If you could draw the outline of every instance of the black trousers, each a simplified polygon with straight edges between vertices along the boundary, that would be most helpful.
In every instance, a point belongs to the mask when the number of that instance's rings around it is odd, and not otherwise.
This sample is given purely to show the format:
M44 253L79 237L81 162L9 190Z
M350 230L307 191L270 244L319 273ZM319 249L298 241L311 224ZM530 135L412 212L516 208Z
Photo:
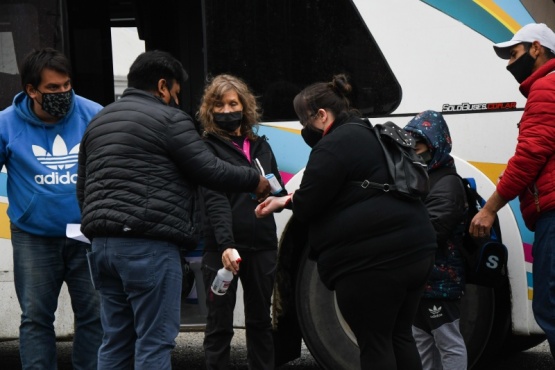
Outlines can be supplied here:
M434 260L434 255L397 269L373 269L348 275L337 281L335 286L337 303L343 316L356 337L360 350L361 370L421 370L422 366L420 357L412 333L412 325L423 292L424 286L432 267Z
M218 270L222 267L221 256L220 252L205 252L202 265L204 285L206 289L206 303L208 311L204 342L206 369L229 369L230 345L234 333L233 328L233 313L236 301L236 295L239 276L243 288L244 308L246 331L248 369L274 369L274 350L271 317L271 299L274 285L277 256L277 250L267 250L257 252L246 252L240 251L241 258L239 274L235 276L226 294L222 296L215 295L211 290L210 286Z

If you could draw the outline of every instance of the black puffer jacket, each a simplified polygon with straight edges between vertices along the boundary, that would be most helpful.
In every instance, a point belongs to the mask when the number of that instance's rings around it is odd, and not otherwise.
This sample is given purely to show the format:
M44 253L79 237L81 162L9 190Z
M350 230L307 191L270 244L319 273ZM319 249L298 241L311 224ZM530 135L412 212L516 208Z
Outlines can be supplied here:
M210 152L198 134L190 117L182 111L168 106L152 94L138 89L127 88L121 99L107 106L96 115L88 126L80 145L77 194L82 213L82 232L90 239L97 237L136 237L170 241L180 245L188 242L195 229L200 227L193 218L196 189L197 184L221 190L238 191L255 191L260 176L256 170L246 167L236 167L218 159Z
M246 251L273 250L277 249L277 238L275 221L273 216L262 218L256 218L254 210L258 203L247 193L229 192L225 193L202 188L204 202L206 208L205 229L205 250L222 252L229 247L236 248L239 252ZM274 155L265 136L259 137L254 141L250 141L250 151L251 163L241 149L229 141L212 134L205 134L206 142L216 156L232 164L241 166L254 166L253 162L257 159L266 174L273 173L280 183L283 189L277 196L288 195L282 182Z

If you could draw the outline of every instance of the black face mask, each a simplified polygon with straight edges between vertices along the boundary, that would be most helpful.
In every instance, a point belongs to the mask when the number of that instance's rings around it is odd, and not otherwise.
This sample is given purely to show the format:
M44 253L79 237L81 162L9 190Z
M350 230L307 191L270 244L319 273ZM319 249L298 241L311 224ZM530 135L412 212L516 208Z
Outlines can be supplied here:
M237 112L223 113L213 113L215 124L220 128L228 132L232 132L236 130L240 126L242 118L242 111L235 111Z
M72 101L72 89L66 92L54 93L43 93L37 89L38 92L42 94L42 103L41 105L43 110L52 116L58 118L64 117L69 111L71 107Z
M312 148L313 147L322 139L323 135L323 130L316 129L307 127L306 127L301 130L301 135L307 145Z
M176 101L173 97L170 96L170 100L168 104L171 107L175 108L180 109L180 108Z
M509 72L514 76L518 83L522 83L525 80L532 74L532 70L535 63L535 59L527 52L520 57L512 63L506 67Z
M430 151L426 151L419 154L420 156L426 164L429 164L431 162L432 158L432 153L431 155Z

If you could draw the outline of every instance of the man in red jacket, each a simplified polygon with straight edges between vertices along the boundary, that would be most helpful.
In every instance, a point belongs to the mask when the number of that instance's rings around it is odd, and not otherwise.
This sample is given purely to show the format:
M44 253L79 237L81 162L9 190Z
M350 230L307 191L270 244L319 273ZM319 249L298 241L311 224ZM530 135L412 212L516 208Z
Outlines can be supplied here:
M470 233L478 238L488 234L497 213L507 202L519 196L521 211L527 227L535 232L533 269L534 281L533 311L537 322L547 335L553 357L555 357L555 290L550 289L550 282L555 280L555 241L555 166L555 146L552 141L555 136L555 72L555 33L544 24L527 24L517 32L510 41L499 43L493 46L495 51L500 58L509 60L507 68L520 84L519 90L527 99L523 115L520 122L518 140L514 156L509 161L507 167L494 192L480 212L472 219Z

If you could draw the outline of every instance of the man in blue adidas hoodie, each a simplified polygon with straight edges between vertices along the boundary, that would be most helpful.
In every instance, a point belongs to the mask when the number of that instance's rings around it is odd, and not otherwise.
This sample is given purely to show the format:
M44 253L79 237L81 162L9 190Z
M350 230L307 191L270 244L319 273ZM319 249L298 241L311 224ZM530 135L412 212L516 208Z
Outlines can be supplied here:
M72 91L70 62L61 52L47 48L31 52L25 57L20 70L23 91L16 95L11 106L0 112L0 167L5 166L8 174L7 189L9 204L7 212L10 220L14 265L14 279L16 292L22 312L20 327L20 355L23 369L56 369L56 340L53 323L59 295L63 282L67 284L75 317L75 333L73 347L73 369L97 369L97 352L102 339L102 330L99 315L99 297L91 282L86 257L87 244L66 238L66 224L71 223L80 223L80 210L77 202L76 191L77 164L80 141L91 118L103 107L98 104L77 95Z

